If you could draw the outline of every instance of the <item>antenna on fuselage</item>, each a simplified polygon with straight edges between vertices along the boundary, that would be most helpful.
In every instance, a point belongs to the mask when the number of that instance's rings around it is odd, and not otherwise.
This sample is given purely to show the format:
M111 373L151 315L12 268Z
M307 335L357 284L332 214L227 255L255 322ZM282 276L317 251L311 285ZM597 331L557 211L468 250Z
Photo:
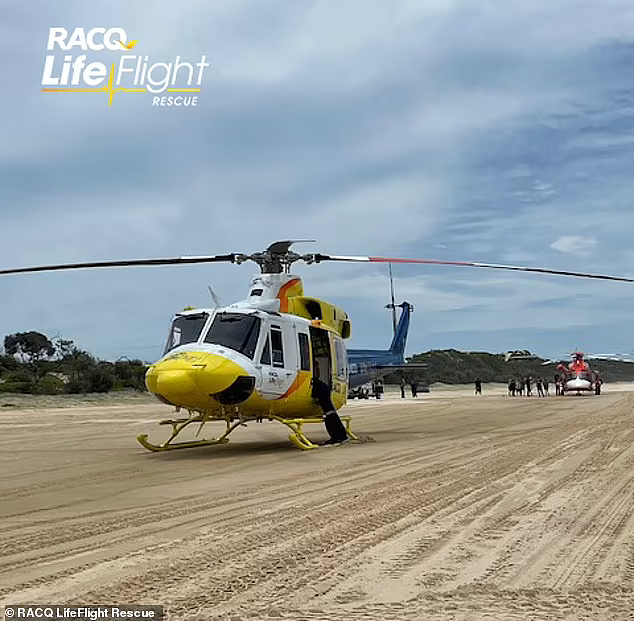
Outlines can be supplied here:
M209 285L208 284L208 289L215 308L221 307L222 306L222 302L218 295L214 292L213 288Z

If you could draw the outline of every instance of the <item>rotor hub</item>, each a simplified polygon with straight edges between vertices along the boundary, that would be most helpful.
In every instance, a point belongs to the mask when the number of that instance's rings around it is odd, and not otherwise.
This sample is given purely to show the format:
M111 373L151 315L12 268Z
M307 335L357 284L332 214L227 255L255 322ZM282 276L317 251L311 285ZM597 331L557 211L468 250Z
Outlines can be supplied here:
M315 240L287 240L273 243L264 251L251 254L235 254L235 262L239 264L249 260L259 264L262 274L270 274L289 273L293 263L301 260L309 264L315 262L317 256L313 254L307 254L301 255L290 250L290 246L294 243L303 242L311 242Z

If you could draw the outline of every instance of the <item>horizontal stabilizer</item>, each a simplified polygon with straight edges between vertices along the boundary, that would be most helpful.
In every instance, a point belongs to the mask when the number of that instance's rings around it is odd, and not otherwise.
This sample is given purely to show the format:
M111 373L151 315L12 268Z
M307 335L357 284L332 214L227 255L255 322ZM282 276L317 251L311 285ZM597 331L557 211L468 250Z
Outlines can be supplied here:
M426 363L411 363L409 364L392 364L378 365L377 368L387 370L385 369L394 370L417 370L426 369L430 366Z

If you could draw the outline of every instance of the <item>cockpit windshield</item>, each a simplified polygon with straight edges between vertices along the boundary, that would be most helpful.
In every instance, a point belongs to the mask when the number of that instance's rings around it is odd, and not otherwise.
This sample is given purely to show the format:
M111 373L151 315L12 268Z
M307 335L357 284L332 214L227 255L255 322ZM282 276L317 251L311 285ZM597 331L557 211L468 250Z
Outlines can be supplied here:
M197 341L209 316L207 313L202 312L193 314L179 315L173 320L164 353L166 353L178 346L189 343L193 343Z
M260 319L253 315L223 312L216 315L208 332L204 339L206 343L222 345L231 349L239 352L250 358L253 358L259 334L260 326Z

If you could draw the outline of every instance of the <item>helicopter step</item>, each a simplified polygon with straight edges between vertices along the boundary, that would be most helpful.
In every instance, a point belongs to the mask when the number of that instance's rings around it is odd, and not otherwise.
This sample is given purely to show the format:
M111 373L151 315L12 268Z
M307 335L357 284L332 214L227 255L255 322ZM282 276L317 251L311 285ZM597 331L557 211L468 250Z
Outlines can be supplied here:
M147 434L142 434L137 437L138 442L149 451L157 452L229 443L228 437L238 426L243 425L250 421L262 422L262 420L277 421L287 426L292 432L289 436L290 442L296 447L302 450L310 450L320 446L307 438L303 430L304 424L323 424L324 420L320 418L295 418L291 419L274 416L269 416L260 418L244 419L227 416L223 417L207 415L195 412L189 418L169 419L160 421L158 425L172 425L172 434L162 445L149 442ZM199 423L198 435L204 424L213 420L225 422L226 426L225 432L217 438L175 442L176 437L190 424ZM353 433L350 428L352 416L342 416L341 419L344 424L349 439L354 442L361 442L360 438Z

